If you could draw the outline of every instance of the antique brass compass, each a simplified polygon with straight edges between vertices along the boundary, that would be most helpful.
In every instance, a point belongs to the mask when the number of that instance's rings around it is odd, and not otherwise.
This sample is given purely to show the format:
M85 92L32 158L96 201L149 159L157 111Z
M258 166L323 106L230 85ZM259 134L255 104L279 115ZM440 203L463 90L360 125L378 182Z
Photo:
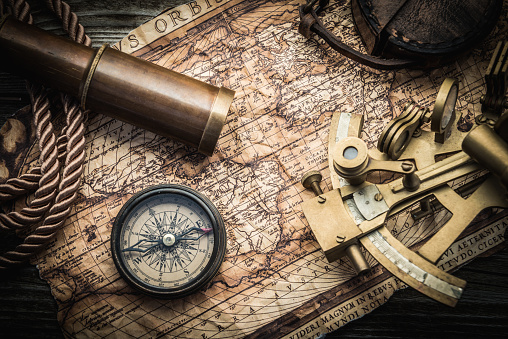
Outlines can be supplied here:
M111 242L114 262L123 278L132 286L142 292L152 296L169 299L182 297L197 291L203 287L216 275L225 255L226 245L226 234L223 221L217 209L207 198L190 188L178 185L162 185L149 188L133 196L123 207L115 220L112 231Z
M435 264L479 212L488 207L508 207L506 191L508 184L508 134L506 114L500 116L506 105L506 77L508 65L508 43L499 43L486 76L490 82L488 94L496 93L496 98L487 97L484 102L501 102L495 117L491 112L488 118L478 119L470 132L461 132L456 127L459 117L455 110L459 83L453 79L445 79L437 96L433 111L411 102L406 105L402 114L387 125L381 134L376 149L368 149L366 143L359 138L363 122L363 116L347 113L335 114L332 120L329 141L329 165L333 190L324 194L319 186L321 175L318 171L308 172L302 179L303 186L313 190L317 197L302 203L302 209L316 238L330 263L344 256L348 256L358 274L366 272L371 269L360 248L360 244L381 264L394 275L409 285L432 298L453 307L462 294L466 282L439 269ZM415 253L397 240L385 226L387 218L415 204L419 204L419 208L412 211L412 219L417 220L433 212L432 206L443 206L452 214L451 218L422 246ZM388 183L377 184L367 181L367 175L374 171L392 172L403 176ZM477 178L455 190L446 183L486 169L490 170L489 174ZM421 128L424 123L430 123L430 132Z

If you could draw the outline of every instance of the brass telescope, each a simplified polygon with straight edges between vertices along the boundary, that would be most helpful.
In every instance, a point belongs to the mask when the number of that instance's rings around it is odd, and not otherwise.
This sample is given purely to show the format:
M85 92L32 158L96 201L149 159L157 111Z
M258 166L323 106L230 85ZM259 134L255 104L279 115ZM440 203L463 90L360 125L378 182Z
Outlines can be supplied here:
M234 96L234 91L223 87L219 88L108 47L104 45L99 49L94 49L61 37L56 36L36 27L21 22L10 16L5 16L0 19L0 61L4 70L72 95L79 99L83 108L91 109L166 137L178 140L198 148L198 151L207 155L212 155Z

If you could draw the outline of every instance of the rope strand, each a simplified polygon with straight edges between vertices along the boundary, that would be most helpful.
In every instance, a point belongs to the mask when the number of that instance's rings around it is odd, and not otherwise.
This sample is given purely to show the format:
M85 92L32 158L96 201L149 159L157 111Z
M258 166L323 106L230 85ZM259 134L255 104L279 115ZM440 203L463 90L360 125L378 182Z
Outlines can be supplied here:
M83 44L87 46L91 46L91 40L85 33L84 27L80 24L78 18L76 14L70 10L70 6L66 2L59 0L46 0L46 5L51 11L57 15L62 22L63 27L64 31L68 34L71 39L79 43Z
M24 0L9 0L9 5L11 9L11 14L15 16L18 20L31 24L33 23L33 19L30 13L30 7L28 3Z
M66 117L66 125L60 137L56 139L51 121L51 114L46 91L40 86L28 85L37 137L39 141L40 157L41 166L15 179L10 179L4 184L0 185L0 200L19 196L35 189L34 198L27 207L18 212L13 212L6 214L0 214L0 229L8 230L25 228L34 225L44 219L41 225L37 226L25 240L13 250L0 255L0 269L5 269L12 266L24 263L45 247L55 236L64 223L76 198L81 181L85 156L85 149L84 127L83 123L84 113L77 102L67 95L61 95L63 110ZM63 28L73 40L91 46L91 39L86 35L83 27L78 21L77 15L70 10L70 6L66 2L46 0L46 4L62 21ZM25 0L9 0L10 12L18 19L29 23L33 21L29 6ZM60 164L65 158L65 163L60 177ZM4 6L0 4L0 10L5 11Z
M56 196L59 180L59 176L60 164L58 160L58 151L51 121L51 113L49 109L49 100L46 92L41 86L28 84L28 89L32 106L32 113L34 117L34 123L36 127L36 132L39 142L41 167L40 168L41 176L39 180L39 186L34 195L35 198L27 206L18 212L14 211L6 214L0 214L0 229L4 230L19 229L24 229L42 220L44 215L50 208L53 201Z
M38 183L41 177L40 166L32 169L27 173L21 175L20 177L8 179L4 184L0 184L0 201L6 201L14 199L20 196L25 195L35 190L39 187Z

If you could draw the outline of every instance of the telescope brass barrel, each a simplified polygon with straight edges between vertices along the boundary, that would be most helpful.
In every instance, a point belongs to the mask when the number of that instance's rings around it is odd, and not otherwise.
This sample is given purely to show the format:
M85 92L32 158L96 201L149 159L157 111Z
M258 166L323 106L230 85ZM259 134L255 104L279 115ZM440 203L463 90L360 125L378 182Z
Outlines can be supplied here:
M478 163L486 168L500 179L505 189L508 189L508 144L491 128L486 125L480 125L472 130L464 139L462 145L462 149L472 158Z
M209 155L213 153L234 96L234 91L221 87L214 86L105 46L97 50L55 35L7 16L0 19L0 63L4 70L69 94L79 99L83 108L93 110L148 130L160 135L181 141L198 148L199 152Z

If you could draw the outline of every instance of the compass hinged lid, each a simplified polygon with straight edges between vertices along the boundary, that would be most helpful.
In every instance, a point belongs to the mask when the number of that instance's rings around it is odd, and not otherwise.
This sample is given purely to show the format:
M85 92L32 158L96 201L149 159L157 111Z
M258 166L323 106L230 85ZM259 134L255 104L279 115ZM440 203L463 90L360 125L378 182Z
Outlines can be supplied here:
M414 0L353 0L352 4L355 23L369 53L376 56L391 57L418 58L423 57L425 66L436 66L441 63L454 59L457 55L470 49L484 38L493 28L501 11L502 1L494 0L448 0L436 1Z
M349 58L369 66L382 69L413 68L427 68L436 67L456 59L464 53L470 50L489 34L496 24L502 9L502 0L444 0L436 1L414 0L352 0L351 4L354 23L368 53L364 54L348 46L326 28L317 15L324 9L327 1L319 1L317 8L307 5L301 6L300 11L301 21L299 31L309 37L311 31L324 39L332 48Z

